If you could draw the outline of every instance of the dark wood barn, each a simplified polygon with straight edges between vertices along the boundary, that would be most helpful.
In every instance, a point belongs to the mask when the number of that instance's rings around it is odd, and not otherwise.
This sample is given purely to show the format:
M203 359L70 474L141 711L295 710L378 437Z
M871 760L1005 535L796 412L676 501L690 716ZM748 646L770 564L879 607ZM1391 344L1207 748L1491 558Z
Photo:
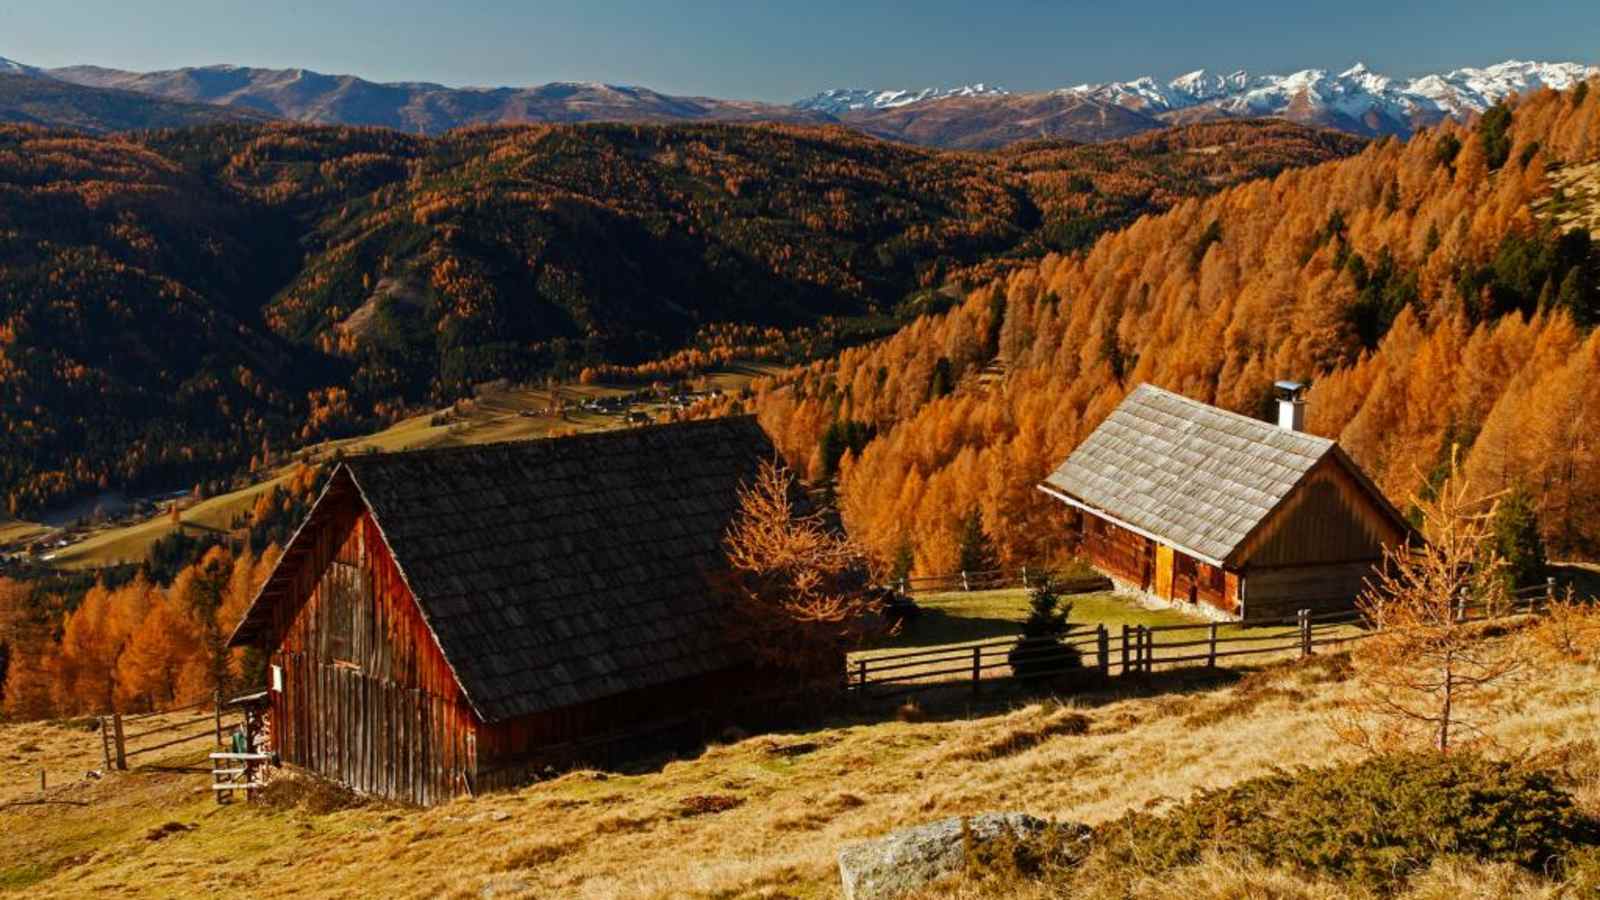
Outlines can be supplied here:
M425 804L522 780L529 771L562 761L578 743L716 709L753 693L752 668L729 632L725 603L707 582L723 563L721 542L736 508L739 488L775 450L752 418L739 418L648 427L566 438L355 457L340 465L231 638L232 646L258 646L270 654L270 744L283 760L374 795Z
M1323 611L1351 607L1387 547L1410 534L1406 521L1334 441L1302 432L1303 404L1298 385L1283 382L1279 425L1225 411L1146 384L1136 388L1039 488L1075 508L1073 520L1080 553L1126 590L1217 618L1252 620L1292 616L1300 609Z

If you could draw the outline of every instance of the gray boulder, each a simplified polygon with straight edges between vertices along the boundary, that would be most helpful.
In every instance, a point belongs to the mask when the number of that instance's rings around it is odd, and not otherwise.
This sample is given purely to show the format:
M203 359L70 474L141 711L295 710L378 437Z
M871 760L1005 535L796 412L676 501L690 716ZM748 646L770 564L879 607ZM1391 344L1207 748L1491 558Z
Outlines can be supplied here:
M961 869L965 862L961 816L893 832L881 838L844 847L837 853L844 900L895 900L932 881ZM1020 812L982 814L966 818L973 842L979 845L1008 834L1023 837L1038 835L1050 826L1047 822ZM1076 832L1084 830L1082 826L1064 826Z

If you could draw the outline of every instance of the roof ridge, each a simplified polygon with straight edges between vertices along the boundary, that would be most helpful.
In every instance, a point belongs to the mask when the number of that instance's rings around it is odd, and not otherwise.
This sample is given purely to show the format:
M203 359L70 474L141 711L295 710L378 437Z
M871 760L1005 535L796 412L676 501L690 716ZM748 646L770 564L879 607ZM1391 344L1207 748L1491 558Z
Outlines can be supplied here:
M1328 446L1323 451L1337 445L1336 440L1308 432L1285 429L1275 423L1250 416L1192 398L1180 393L1143 381L1134 391L1147 389L1152 392L1167 396L1212 414L1219 414L1261 428L1264 433L1281 433L1324 443Z
M526 438L516 438L472 444L423 447L389 451L368 452L343 457L340 462L346 464L369 465L431 457L468 454L493 449L515 447L547 446L560 442L602 442L630 435L657 433L668 430L692 430L744 422L756 422L757 417L753 414L650 423L645 425Z

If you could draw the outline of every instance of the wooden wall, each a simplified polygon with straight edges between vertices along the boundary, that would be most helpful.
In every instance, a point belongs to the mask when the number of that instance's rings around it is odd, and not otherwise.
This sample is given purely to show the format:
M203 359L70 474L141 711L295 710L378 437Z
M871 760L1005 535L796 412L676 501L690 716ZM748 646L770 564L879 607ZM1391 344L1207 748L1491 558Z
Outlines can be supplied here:
M479 784L489 788L515 785L549 766L562 767L580 763L599 764L639 749L635 736L670 728L695 738L745 711L791 698L781 673L757 670L754 666L712 673L484 726L478 739ZM845 661L841 654L837 668L843 672Z
M1147 538L1087 512L1082 515L1082 529L1079 548L1081 554L1094 566L1114 578L1143 590L1151 587L1156 576L1155 546Z
M1247 620L1291 617L1303 608L1318 613L1351 609L1383 556L1383 548L1405 539L1405 532L1336 457L1330 456L1317 466L1280 509L1238 550L1244 582L1243 616Z
M270 662L283 672L283 690L271 692L271 741L283 760L375 796L426 805L468 793L520 783L547 766L612 757L625 736L679 722L701 727L723 719L739 702L767 698L784 688L772 675L750 670L725 671L498 723L483 724L470 708L372 519L350 483L336 483L330 490L326 508L294 545L292 585L272 607Z
M1336 458L1329 456L1309 474L1304 482L1234 554L1241 568L1339 563L1382 559L1382 547L1400 540L1404 535L1398 526Z
M1316 613L1351 610L1378 563L1372 562L1351 562L1249 569L1245 576L1244 616L1246 620L1293 617L1300 609L1309 609Z
M274 614L271 662L284 670L284 691L272 693L273 742L281 758L364 792L407 802L431 803L470 791L476 767L477 722L393 562L370 515L354 496L330 495L336 505L313 534L302 535L307 548L297 562L291 601L277 603Z

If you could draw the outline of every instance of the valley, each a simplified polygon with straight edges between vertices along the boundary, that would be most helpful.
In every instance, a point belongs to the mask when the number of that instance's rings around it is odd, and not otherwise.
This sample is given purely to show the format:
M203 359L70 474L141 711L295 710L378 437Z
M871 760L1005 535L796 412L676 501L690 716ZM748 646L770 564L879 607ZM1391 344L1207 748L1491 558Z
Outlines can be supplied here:
M262 495L287 485L301 465L327 465L346 455L523 440L638 425L629 415L653 422L670 418L680 406L667 395L628 385L576 384L541 389L494 385L475 392L473 397L443 410L414 415L374 433L311 444L297 451L292 462L271 471L254 473L249 485L195 501L179 498L179 521L174 523L165 506L143 520L78 527L66 533L34 522L10 522L0 535L15 534L8 542L14 546L43 540L49 546L36 560L67 571L142 564L154 543L179 530L233 536ZM749 362L697 376L681 403L715 392L737 394L757 378L776 374L780 367Z
M9 371L0 482L13 518L118 488L136 496L237 473L257 458L374 430L469 395L471 384L577 379L584 368L636 370L632 380L672 379L734 357L790 364L827 355L948 303L949 293L1050 250L1075 249L1145 213L1301 162L1353 153L1359 141L1279 123L1228 123L1094 147L1027 145L1000 156L917 150L845 132L721 126L581 126L471 131L433 140L380 131L244 126L152 133L136 140L90 138L18 128L0 132L0 185L13 200L0 213L0 269L11 288L0 303ZM71 285L70 303L52 303L62 279ZM204 353L170 353L173 345L204 347Z

